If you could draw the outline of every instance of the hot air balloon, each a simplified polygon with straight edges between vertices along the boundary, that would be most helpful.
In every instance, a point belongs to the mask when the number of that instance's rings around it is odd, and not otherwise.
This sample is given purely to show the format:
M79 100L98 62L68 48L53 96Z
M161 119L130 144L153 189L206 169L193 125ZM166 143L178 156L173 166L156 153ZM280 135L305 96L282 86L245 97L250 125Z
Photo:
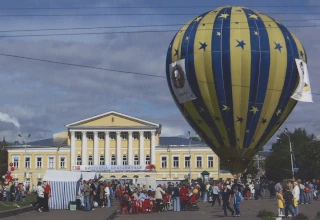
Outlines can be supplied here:
M273 135L286 119L298 102L290 98L299 82L299 75L295 60L300 59L306 62L306 53L302 44L285 26L271 17L245 7L239 7L225 6L202 14L190 21L179 30L171 42L167 53L166 66L167 81L174 101L190 125L221 159L233 175L244 171L253 157Z

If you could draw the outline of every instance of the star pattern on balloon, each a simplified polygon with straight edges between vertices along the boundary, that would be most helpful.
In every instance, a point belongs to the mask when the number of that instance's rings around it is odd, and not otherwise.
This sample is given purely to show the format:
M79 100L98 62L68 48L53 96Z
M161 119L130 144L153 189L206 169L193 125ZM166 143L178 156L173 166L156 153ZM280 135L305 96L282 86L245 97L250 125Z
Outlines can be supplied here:
M198 16L195 20L194 18L194 22L198 22L202 19L201 15L199 18Z
M205 26L207 24L203 23L202 26Z
M235 47L242 47L240 48L244 49L244 46L247 44L242 40L243 41L236 40L238 43L239 44Z
M268 24L269 27L271 27L271 24Z
M303 51L300 51L300 56L303 57L304 57L304 55Z
M281 48L283 48L280 43L278 43L274 42L276 46L275 47L274 49L276 49L280 51L281 53Z
M249 18L252 18L258 20L258 16L255 14L249 14Z
M214 116L214 120L219 122L220 120L220 118L216 116Z
M262 118L261 123L263 124L267 123L267 119L266 118Z
M178 56L179 51L177 49L173 49L175 50L175 52L174 56Z
M241 10L236 10L236 12L241 12Z
M281 109L278 109L276 112L277 117L278 116L282 113Z
M241 117L238 117L237 115L237 121L235 122L240 122L242 125L242 122L245 120Z
M223 109L221 110L225 111L229 111L230 109L227 105L223 105Z
M252 105L252 109L249 111L254 113L252 114L255 114L259 111L257 107L253 106Z
M202 49L205 51L207 46L208 46L205 41L204 43L199 42L201 46L200 46L199 50Z
M276 124L276 126L280 125L281 124L279 120Z
M200 107L198 108L199 112L205 112L204 108L202 107Z
M247 133L249 133L251 131L247 129L246 132Z
M239 24L239 22L235 22L235 24Z
M186 36L185 40L189 40L189 36Z
M218 17L220 18L224 18L225 19L230 15L226 13L223 14L222 14Z
M254 31L255 36L256 35L259 35L259 32L258 31Z
M203 122L199 119L198 119L195 121L199 124L201 124Z
M217 32L217 36L221 36L221 32Z

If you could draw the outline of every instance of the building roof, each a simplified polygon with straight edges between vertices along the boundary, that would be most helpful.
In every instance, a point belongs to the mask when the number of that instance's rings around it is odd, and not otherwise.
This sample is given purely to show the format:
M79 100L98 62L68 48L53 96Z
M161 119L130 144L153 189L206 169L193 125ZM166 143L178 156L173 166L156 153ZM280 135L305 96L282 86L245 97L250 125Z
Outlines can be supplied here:
M181 137L160 137L159 140L159 145L162 146L170 146L174 145L179 146L183 145L188 146L189 144L189 139ZM190 143L190 145L195 146L207 146L206 142L205 144L204 142L191 140Z
M104 117L112 114L120 116L126 118L143 123L144 124L145 124L157 127L158 129L160 126L160 124L158 124L148 121L134 117L127 115L114 111L110 111L108 112L91 117L81 120L65 125L67 127L78 125L85 122L90 121Z

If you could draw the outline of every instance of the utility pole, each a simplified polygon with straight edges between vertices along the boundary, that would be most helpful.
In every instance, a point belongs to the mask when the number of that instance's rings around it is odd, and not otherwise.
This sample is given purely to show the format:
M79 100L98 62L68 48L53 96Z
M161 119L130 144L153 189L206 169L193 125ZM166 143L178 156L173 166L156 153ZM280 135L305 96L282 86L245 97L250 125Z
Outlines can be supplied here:
M22 142L24 145L25 152L24 153L24 181L26 181L26 169L27 171L26 162L26 148L27 144L25 143L24 139L21 134L19 134L17 135L21 138ZM26 139L27 142L29 138L31 135L32 134L30 134L29 134Z
M189 135L189 184L191 184L191 163L192 165L191 160L191 140L190 131L188 131Z

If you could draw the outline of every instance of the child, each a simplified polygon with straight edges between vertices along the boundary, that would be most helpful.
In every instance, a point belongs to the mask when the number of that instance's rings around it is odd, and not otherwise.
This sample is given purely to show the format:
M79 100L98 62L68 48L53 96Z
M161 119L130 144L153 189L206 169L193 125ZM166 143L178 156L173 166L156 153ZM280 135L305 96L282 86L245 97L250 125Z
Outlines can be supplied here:
M277 193L278 205L278 215L279 217L283 217L284 215L283 216L284 201L282 193L282 191L280 188Z
M234 187L233 192L234 192L233 205L234 203L235 215L236 217L240 217L240 203L242 203L244 199L241 193L239 192L238 191L238 187Z

